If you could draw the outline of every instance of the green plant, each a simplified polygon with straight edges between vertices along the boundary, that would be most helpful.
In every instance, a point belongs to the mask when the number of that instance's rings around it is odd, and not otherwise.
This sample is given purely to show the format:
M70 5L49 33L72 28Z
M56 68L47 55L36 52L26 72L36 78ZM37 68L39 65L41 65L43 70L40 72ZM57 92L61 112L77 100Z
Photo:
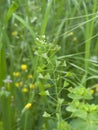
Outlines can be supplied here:
M70 102L67 108L65 109L68 111L72 113L71 116L72 119L70 123L72 128L72 130L77 130L75 129L80 130L78 129L84 130L88 130L88 129L92 130L96 130L98 125L97 126L98 120L97 122L98 114L98 105L91 103L90 103L87 101L92 99L92 94L90 90L91 89L88 89L84 87L79 87L75 88L71 88L73 89L69 90L70 92L68 95L72 100L71 104Z
M32 0L12 0L14 1L8 0L1 0L0 3L0 59L0 123L0 129L7 130L75 130L81 129L85 130L90 129L97 130L97 117L98 105L97 107L98 93L97 82L98 76L98 48L97 41L98 32L97 28L98 24L97 20L98 16L97 11L98 9L97 4L97 0L65 0L60 1L56 0Z

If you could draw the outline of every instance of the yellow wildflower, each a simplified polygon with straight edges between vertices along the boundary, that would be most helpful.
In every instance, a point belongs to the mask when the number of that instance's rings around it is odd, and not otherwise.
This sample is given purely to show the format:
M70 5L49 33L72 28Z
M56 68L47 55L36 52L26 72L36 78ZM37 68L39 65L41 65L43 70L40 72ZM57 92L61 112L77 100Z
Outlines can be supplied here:
M15 30L13 33L12 31L12 36L17 36L18 34L17 30L16 32Z
M73 41L76 42L77 40L76 36L75 38L74 36Z
M23 86L23 82L21 80L19 83L20 86Z
M13 76L18 77L20 76L20 73L18 72L13 72Z
M34 78L33 77L32 74L28 75L29 80L30 79Z
M34 84L30 84L30 87L29 85L30 89L33 89L37 86Z
M70 32L69 35L69 36L73 36L74 34L74 32Z
M31 103L27 103L24 108L27 109L29 109L30 108L32 104Z
M22 92L27 93L28 91L28 89L26 88L22 88Z
M27 70L27 65L26 64L23 64L22 63L21 68L23 71Z
M15 84L16 87L19 87L19 83L17 81Z
M92 89L90 90L91 94L94 94L94 90Z
M96 87L96 91L98 91L98 84Z
M22 114L26 112L26 110L28 110L31 106L32 104L31 103L27 103L24 107L22 111Z

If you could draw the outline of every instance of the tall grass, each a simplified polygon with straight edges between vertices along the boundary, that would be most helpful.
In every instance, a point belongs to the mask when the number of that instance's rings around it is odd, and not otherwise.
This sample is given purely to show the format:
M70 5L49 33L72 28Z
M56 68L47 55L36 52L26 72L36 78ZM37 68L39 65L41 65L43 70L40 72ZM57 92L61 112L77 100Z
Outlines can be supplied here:
M11 1L9 0L6 2L1 1L1 4L5 7L5 11L0 4L0 12L4 12L4 15L1 15L0 30L1 34L0 35L0 85L1 89L0 96L1 97L0 104L0 120L1 124L0 129L9 130L47 130L55 130L71 130L69 122L71 121L70 113L66 112L65 110L70 101L67 95L71 88L83 86L88 88L93 87L93 85L97 84L98 73L97 69L98 57L98 51L97 53L98 45L98 38L97 40L98 33L97 29L98 24L97 19L98 19L97 10L97 0L91 1L93 0L79 0L60 0L62 1L54 0L41 0L43 1L36 0L30 1L32 0L17 0ZM24 70L20 69L22 64L28 67ZM33 78L28 79L28 75L33 75ZM11 75L11 79L7 79L7 75ZM12 83L7 82L5 83L4 81L12 80ZM28 103L33 105L27 107Z

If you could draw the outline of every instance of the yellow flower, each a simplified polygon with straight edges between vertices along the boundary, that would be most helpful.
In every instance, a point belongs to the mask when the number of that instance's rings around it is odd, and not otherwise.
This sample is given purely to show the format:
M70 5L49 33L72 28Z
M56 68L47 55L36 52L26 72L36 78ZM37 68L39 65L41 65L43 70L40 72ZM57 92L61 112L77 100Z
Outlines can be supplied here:
M21 67L22 70L25 71L27 70L27 65L26 64L22 64Z
M32 104L31 103L27 103L24 108L27 109L29 109L30 108Z
M13 72L13 76L18 77L20 76L20 73L18 72Z
M77 41L77 37L74 37L73 40L75 43Z
M94 94L94 90L92 89L90 90L91 94Z
M15 84L16 87L19 87L19 83L17 81Z
M74 32L70 32L69 35L69 36L73 36L74 34Z
M18 85L23 86L23 82L22 81L18 83L20 84Z
M28 91L28 89L26 88L22 88L22 92L27 93Z
M24 107L22 111L22 113L23 115L26 111L27 110L31 107L32 104L31 103L27 103Z
M29 80L30 79L34 78L33 77L32 74L28 75Z
M18 34L17 30L16 32L15 30L13 33L12 31L12 36L17 36Z
M96 87L96 91L98 91L98 84L96 84L95 87Z
M30 87L29 85L30 89L33 89L37 86L34 84L30 84Z

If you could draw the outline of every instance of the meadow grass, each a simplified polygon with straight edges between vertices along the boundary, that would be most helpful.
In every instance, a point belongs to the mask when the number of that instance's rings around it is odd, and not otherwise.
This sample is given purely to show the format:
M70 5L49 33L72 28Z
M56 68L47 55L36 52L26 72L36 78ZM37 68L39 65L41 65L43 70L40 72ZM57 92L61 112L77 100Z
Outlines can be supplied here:
M6 0L8 1L0 0L0 11L1 15L0 26L0 58L0 130L76 130L80 129L86 130L88 129L93 130L97 130L98 127L96 123L97 122L98 112L97 100L98 98L98 58L98 28L97 30L98 22L98 4L97 0L60 0L41 0L27 0ZM91 120L95 123L90 124ZM92 99L92 95L94 95L94 99Z

